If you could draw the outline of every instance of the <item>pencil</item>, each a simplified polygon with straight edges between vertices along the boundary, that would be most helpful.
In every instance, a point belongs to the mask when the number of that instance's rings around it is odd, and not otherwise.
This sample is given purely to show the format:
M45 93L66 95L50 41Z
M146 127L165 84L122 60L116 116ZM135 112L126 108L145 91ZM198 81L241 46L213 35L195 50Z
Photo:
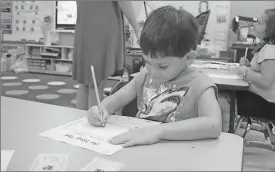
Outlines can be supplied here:
M102 116L102 119L104 119L103 114L100 108L100 102L98 90L97 85L95 74L93 65L91 65L91 69L93 82L95 88L95 92L98 106L100 115ZM104 122L103 124L103 128L105 126Z
M247 58L247 56L248 48L246 48L245 54L245 58Z

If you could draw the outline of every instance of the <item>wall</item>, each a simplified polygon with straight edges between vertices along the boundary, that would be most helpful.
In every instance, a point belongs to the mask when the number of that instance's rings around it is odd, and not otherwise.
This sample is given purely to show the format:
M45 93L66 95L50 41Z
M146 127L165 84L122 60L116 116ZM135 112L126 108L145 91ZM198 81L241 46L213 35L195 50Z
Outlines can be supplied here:
M74 33L66 33L60 32L58 33L59 35L59 39L58 44L63 45L73 45L74 43Z
M229 21L230 21L237 15L248 16L252 16L256 17L260 15L265 9L271 8L275 8L275 1L230 1L230 14ZM190 12L194 15L198 15L198 10L197 6L199 1L171 1L168 3L176 6L180 6L182 5L184 9L188 10ZM62 45L73 45L74 38L74 34L72 33L58 33L58 43ZM208 36L215 34L215 29L210 25L215 25L215 15L210 16L210 17L207 29L208 34L211 34ZM229 29L228 35L227 38L227 47L230 47L232 43L236 40L236 35ZM165 2L167 5L167 1L151 1L149 2L155 7L162 5L164 5L163 3ZM221 2L222 1L209 1L210 3L210 9L215 7L217 4ZM146 16L143 16L145 11L141 9L139 19L142 19ZM135 7L140 6L137 8L140 8L142 4L139 5L135 5ZM18 39L18 36L13 37L17 39ZM50 8L53 9L55 8ZM14 39L9 39L12 40Z
M275 1L231 1L230 16L230 21L237 15L251 17L257 17L261 15L264 11L266 9L275 8ZM228 39L228 46L229 48L236 39L236 35L229 28L228 36L227 41Z
M230 1L230 6L229 21L231 21L236 15L249 16L257 17L258 16L266 9L271 8L275 8L275 1ZM74 34L72 33L59 33L59 44L64 45L73 45L74 38ZM184 4L184 8L190 12L194 15L197 15L198 13L197 5L198 1L185 1ZM232 32L230 28L229 29L227 39L227 47L229 48L236 39L236 35ZM140 20L144 18L145 16L143 8L140 12L139 18ZM154 7L159 6L158 2L151 1L150 5L153 5ZM181 2L175 2L171 1L171 4L177 5ZM210 33L210 31L214 32L214 29L208 27L207 29ZM211 19L208 24L209 25L214 24ZM193 8L195 4L196 8ZM150 11L150 8L147 10ZM219 1L215 1L213 2L217 2ZM137 8L140 8L141 4L140 6Z

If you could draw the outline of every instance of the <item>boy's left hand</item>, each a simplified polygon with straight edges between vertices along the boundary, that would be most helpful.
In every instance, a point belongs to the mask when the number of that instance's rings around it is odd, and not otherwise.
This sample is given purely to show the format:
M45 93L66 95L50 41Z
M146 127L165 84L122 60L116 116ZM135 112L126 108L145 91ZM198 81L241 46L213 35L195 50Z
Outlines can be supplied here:
M110 143L117 145L118 144L122 144L123 147L129 147L139 145L147 145L157 143L160 139L160 131L158 128L154 127L148 127L144 128L131 130L127 132L114 137L110 140Z

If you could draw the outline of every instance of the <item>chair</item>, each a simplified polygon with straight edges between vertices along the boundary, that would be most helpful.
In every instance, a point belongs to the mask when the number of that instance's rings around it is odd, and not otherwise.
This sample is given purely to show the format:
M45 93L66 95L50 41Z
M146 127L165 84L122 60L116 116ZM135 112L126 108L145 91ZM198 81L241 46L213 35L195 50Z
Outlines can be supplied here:
M255 36L248 33L246 34L248 35L242 35L241 32L242 29L246 29L248 32L249 28L250 28L254 26L254 23L258 22L258 19L254 17L237 16L236 16L232 19L230 27L232 31L236 34L237 34L237 40L235 41L244 41L241 39L245 39L249 37L251 38L255 38Z
M274 151L275 153L275 125L274 127L275 121L275 104L266 101L266 100L255 94L250 92L238 92L237 95L237 111L238 115L235 120L235 133L240 127L242 122L245 121L247 122L244 133L242 137L244 138L245 142L245 146L250 147L262 148L268 150ZM256 141L251 141L245 140L245 138L247 134L253 126L251 125L256 123L261 125L259 126L261 127L253 129L262 132L263 132L266 140L270 140L271 144L266 142ZM254 106L257 106L257 108L262 110L257 110L253 109L253 103L255 103Z
M122 109L122 116L124 116L135 117L138 111L137 104L137 98L136 98L133 100L125 106ZM110 95L114 94L116 92L127 84L128 84L128 81L121 81L116 84L111 88Z
M117 76L121 77L125 74L123 73L127 73L128 77L129 77L131 73L132 73L131 68L130 66L126 64L127 65L124 65L122 70L116 70L113 75L110 76L112 77L116 77Z
M210 13L210 10L207 11L202 13L197 16L196 15L196 19L199 24L199 37L198 44L201 44L201 42L204 38L205 32L209 17Z

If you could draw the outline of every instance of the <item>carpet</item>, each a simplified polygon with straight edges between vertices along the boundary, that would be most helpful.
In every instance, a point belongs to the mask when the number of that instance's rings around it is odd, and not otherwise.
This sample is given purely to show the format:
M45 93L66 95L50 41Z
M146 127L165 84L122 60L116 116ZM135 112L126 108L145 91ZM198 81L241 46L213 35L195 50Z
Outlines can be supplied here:
M76 94L78 87L77 81L72 80L72 78L67 76L48 75L44 74L22 73L18 74L11 72L1 72L1 95L3 96L21 99L25 100L34 101L56 105L68 107L75 107L75 102ZM118 81L108 81L106 87L112 87Z

